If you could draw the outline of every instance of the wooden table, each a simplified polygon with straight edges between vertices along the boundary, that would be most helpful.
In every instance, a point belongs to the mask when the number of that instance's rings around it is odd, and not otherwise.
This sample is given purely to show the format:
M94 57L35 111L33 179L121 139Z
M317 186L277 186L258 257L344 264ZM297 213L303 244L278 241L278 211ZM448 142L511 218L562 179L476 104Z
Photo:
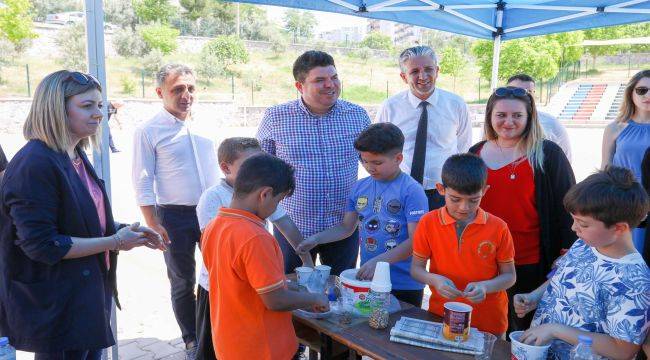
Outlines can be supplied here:
M316 359L316 348L321 354L321 359L354 359L361 355L365 355L375 359L428 359L461 360L473 359L473 356L424 348L390 341L390 328L403 316L440 322L441 318L421 309L405 303L400 303L403 309L390 315L390 326L382 331L370 328L366 318L355 318L350 325L341 325L332 320L306 318L296 314L293 315L294 325L299 342L310 347L310 359ZM510 344L505 341L498 339L495 345L492 357L494 359L510 359Z

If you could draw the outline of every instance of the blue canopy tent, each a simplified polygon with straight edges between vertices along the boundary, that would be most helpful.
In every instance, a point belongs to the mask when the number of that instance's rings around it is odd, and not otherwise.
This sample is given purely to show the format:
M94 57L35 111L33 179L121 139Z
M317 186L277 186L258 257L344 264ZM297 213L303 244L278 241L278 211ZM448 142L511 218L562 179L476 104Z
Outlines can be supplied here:
M629 1L613 0L594 1L590 0L563 1L551 0L516 0L504 1L482 0L473 1L463 0L442 0L438 1L426 0L227 0L229 1L280 6L339 13L369 18L386 20L403 23L481 38L494 40L493 69L491 83L492 88L496 87L501 41L544 34L640 22L650 21L650 0L633 0Z

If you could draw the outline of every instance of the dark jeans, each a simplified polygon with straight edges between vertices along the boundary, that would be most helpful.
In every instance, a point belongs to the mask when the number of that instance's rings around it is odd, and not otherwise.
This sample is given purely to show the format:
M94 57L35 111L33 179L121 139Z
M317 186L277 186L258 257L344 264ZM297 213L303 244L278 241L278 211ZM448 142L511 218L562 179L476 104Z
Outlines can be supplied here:
M421 309L423 299L424 289L420 290L392 290L391 293L400 301L408 303L417 307Z
M445 205L445 200L444 196L440 195L436 189L432 189L430 190L425 190L425 193L427 197L429 207L429 211L431 211L440 208Z
M533 318L535 311L532 311L523 318L519 318L514 311L513 300L514 295L518 294L529 293L541 286L546 280L546 276L540 264L533 264L529 265L522 265L516 266L516 274L517 278L514 286L507 290L509 300L508 311L509 324L508 333L515 331L523 331L529 328Z
M59 352L47 353L35 353L34 358L36 360L100 360L102 356L102 348L97 350L72 350Z
M168 233L171 243L168 249L164 254L164 258L167 268L167 273L171 286L171 298L173 310L181 331L182 337L186 345L196 341L196 301L195 290L196 268L194 255L196 246L200 239L201 234L198 223L195 206L165 205L158 205L156 211L162 225Z
M312 258L315 258L316 254L320 255L321 263L331 267L331 275L339 275L342 271L356 267L359 250L359 236L357 228L351 236L343 240L326 244L320 245L311 250ZM301 266L302 262L291 245L282 234L278 230L274 228L274 235L278 242L283 254L284 262L284 269L285 273L293 273L295 268Z
M196 360L213 360L217 358L214 350L212 339L212 332L210 316L209 292L204 289L200 286L197 287L197 310L196 319L197 327L196 331L197 337L197 347Z

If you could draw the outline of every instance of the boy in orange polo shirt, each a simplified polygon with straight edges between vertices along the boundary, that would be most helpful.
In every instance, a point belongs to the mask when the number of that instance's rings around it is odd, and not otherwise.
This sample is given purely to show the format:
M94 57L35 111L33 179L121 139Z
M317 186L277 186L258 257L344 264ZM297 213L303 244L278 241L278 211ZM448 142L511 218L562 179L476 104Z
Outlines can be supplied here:
M505 290L512 286L515 282L514 250L512 238L505 222L497 217L486 212L479 207L483 195L487 189L487 168L482 159L472 154L458 154L450 157L444 164L442 170L442 184L436 184L437 189L445 198L446 205L423 216L418 225L414 236L411 274L414 279L429 285L432 293L429 302L429 311L442 317L444 302L455 301L470 304L473 308L471 325L481 330L500 336L506 332L508 325L508 298ZM429 271L425 270L427 261L430 260Z
M229 208L221 208L217 216L205 229L202 240L202 255L209 274L209 297L213 342L216 355L219 360L242 359L273 359L287 360L293 357L298 346L291 318L290 310L312 307L317 311L327 311L329 302L325 295L302 292L287 287L284 274L282 254L277 242L265 229L264 219L273 213L281 200L292 193L295 186L292 167L276 157L266 154L257 154L244 161L235 180L233 198Z

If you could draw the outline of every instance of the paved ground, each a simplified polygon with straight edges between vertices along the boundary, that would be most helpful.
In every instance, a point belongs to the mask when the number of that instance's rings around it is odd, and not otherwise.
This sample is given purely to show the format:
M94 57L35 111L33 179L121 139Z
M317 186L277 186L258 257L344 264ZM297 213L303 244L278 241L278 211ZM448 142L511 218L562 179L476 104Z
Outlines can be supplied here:
M139 359L181 359L183 354L183 344L179 338L180 333L172 312L169 297L169 288L162 253L146 249L136 249L129 252L123 252L120 256L118 271L118 282L123 310L119 311L117 323L120 359L126 360ZM134 202L134 197L130 179L132 134L130 128L123 131L114 131L114 139L122 152L111 155L112 171L113 208L116 220L129 222L141 220L139 211ZM569 133L571 138L574 154L573 164L576 177L580 180L600 166L600 151L603 128L569 128ZM0 134L0 143L10 157L24 144L21 134ZM232 136L254 136L255 128L221 128L214 131L221 138ZM30 359L31 355L19 352L18 359ZM480 139L480 129L474 128L474 140Z

